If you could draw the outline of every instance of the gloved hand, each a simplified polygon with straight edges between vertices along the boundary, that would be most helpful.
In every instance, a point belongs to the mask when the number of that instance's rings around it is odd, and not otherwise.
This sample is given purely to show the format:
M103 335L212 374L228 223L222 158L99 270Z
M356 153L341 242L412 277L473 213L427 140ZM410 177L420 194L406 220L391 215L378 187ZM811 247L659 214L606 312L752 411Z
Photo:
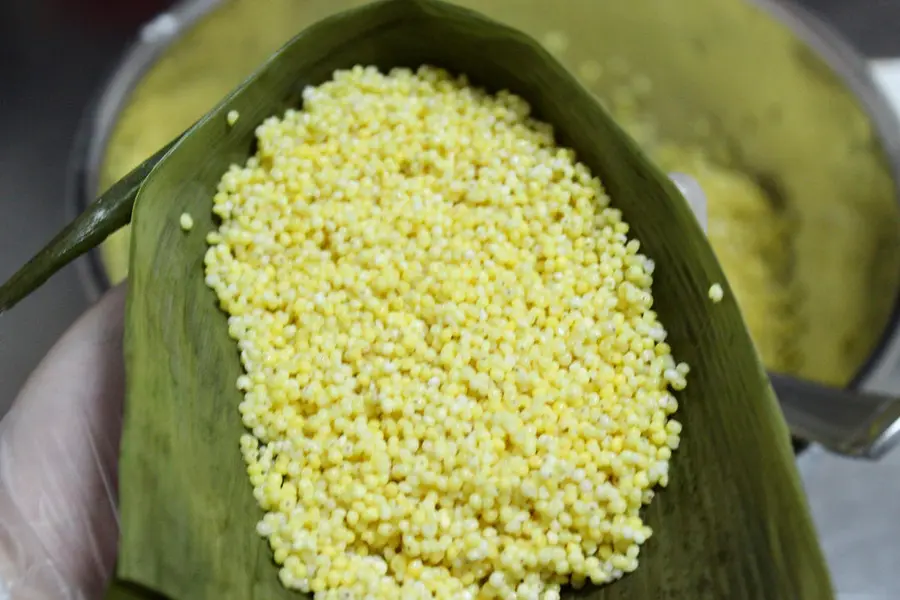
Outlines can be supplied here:
M122 348L125 285L113 290L81 317L53 348L27 382L9 413L0 422L0 600L93 600L102 597L115 563L118 529L117 506L117 465L124 391L124 364ZM706 228L706 200L696 181L675 173L672 177Z
M111 291L73 325L48 354L24 386L8 414L0 422L0 600L89 600L101 598L115 560L118 530L116 506L116 476L124 390L124 364L122 346L125 287L121 286Z

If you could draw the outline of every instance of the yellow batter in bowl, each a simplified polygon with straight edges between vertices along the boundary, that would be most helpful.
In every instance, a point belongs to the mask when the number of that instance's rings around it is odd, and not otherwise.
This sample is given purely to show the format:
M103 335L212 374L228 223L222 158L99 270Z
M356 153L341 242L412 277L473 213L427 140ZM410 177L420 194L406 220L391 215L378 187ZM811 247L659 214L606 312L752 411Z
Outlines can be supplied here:
M869 356L888 322L900 285L900 224L895 185L870 121L855 98L812 51L769 15L744 0L713 0L602 2L590 0L460 0L464 4L536 36L582 79L665 170L689 173L701 182L709 201L709 235L768 368L836 385L846 384ZM364 0L229 0L173 44L136 87L111 136L100 173L102 189L107 187L195 121L278 47L306 25ZM128 231L119 232L104 245L101 256L113 283L127 275Z

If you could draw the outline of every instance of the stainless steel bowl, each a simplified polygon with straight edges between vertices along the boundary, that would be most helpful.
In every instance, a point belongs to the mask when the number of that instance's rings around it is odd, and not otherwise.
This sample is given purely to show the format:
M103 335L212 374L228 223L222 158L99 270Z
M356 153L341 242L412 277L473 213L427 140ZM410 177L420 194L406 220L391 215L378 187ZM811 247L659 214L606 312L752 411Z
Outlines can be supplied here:
M866 347L867 359L861 362L847 386L888 393L900 378L896 372L900 362L900 294L900 215L897 211L897 183L900 179L900 126L892 109L874 84L862 58L827 27L804 10L767 0L690 0L680 3L661 3L650 0L635 0L631 3L599 3L588 0L562 0L546 11L548 0L458 0L533 34L537 25L545 22L550 34L569 31L569 41L589 40L594 44L604 44L606 38L613 40L603 52L615 51L618 42L621 57L654 72L650 76L667 84L674 93L659 99L651 108L668 120L672 136L688 139L694 135L688 123L691 102L695 96L723 109L722 121L732 137L740 137L743 125L737 111L728 112L728 94L745 94L747 90L730 90L728 85L689 87L702 82L702 73L693 72L687 77L677 71L690 63L682 61L677 68L665 63L679 53L686 53L712 43L705 65L711 72L728 73L728 59L760 53L761 68L778 67L764 64L767 45L771 40L782 40L785 31L797 42L791 58L816 74L810 85L840 85L851 94L839 98L841 115L865 115L846 126L860 128L857 152L872 154L872 161L883 161L883 168L893 182L889 209L884 206L884 255L871 260L889 261L882 268L883 285L874 277L865 293L872 294L877 330ZM101 169L116 129L162 56L184 44L204 42L203 24L239 9L233 7L251 0L185 0L144 27L137 41L125 55L85 119L75 152L70 180L70 208L73 214L82 210L102 189ZM245 58L256 53L263 56L309 22L364 0L307 0L293 3L291 18L267 23L276 32L259 47L249 48ZM110 285L100 254L94 251L78 265L86 288L95 297ZM653 40L666 36L670 45L662 61L652 55ZM731 44L720 36L730 29L743 34L743 46ZM695 38L686 23L702 23L708 13L708 20ZM748 130L746 145L753 153L754 134ZM760 72L759 85L767 85L767 72ZM783 93L790 99L797 90L785 89ZM748 111L746 117L759 118L759 112ZM812 97L817 92L806 89L799 91ZM664 10L670 11L665 18L654 16ZM240 80L237 76L221 93ZM733 14L720 7L734 6ZM565 45L558 35L554 43ZM724 62L715 62L720 53ZM808 148L811 155L819 149Z

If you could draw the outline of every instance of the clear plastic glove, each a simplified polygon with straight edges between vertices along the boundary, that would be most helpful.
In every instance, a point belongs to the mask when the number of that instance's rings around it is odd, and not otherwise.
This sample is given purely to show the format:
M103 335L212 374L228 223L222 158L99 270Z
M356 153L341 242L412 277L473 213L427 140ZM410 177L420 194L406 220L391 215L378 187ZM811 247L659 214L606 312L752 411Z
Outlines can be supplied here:
M7 416L0 423L0 600L94 600L102 596L114 568L118 531L117 502L117 461L121 428L124 387L123 330L124 286L117 287L79 319L48 354L26 384ZM673 173L672 177L706 228L706 200L697 183L689 177Z
M48 354L24 386L8 414L0 422L0 600L89 600L102 597L115 560L118 531L116 504L116 466L120 439L124 385L124 364L122 346L125 288L119 285L75 323Z

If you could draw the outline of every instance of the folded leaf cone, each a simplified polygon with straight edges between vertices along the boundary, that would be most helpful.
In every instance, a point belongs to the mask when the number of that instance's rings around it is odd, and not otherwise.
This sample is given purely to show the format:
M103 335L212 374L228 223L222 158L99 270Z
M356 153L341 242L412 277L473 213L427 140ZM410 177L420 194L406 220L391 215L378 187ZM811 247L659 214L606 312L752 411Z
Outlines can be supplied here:
M235 343L227 334L227 319L204 280L205 232L213 230L212 199L220 177L232 163L243 163L254 151L254 128L265 118L302 105L302 89L327 81L335 70L362 64L386 68L429 64L467 75L474 83L494 91L507 89L528 99L538 117L554 125L559 143L571 147L602 181L645 251L656 263L654 282L655 305L676 354L692 366L690 385L678 397L684 434L672 461L671 482L645 511L655 535L643 546L639 570L608 586L565 592L564 597L611 600L710 599L828 600L833 593L796 470L787 429L722 270L689 207L675 188L564 68L527 36L468 10L434 0L387 0L331 17L300 33L168 150L142 166L145 172L156 163L141 185L134 208L126 339L127 391L120 468L121 537L116 577L109 598L170 598L178 600L254 600L303 597L280 586L269 546L254 532L261 513L254 500L237 443L244 429L237 409L242 394L234 387L241 368ZM130 181L125 194L107 200L106 212L84 220L59 245L70 254L26 268L24 281L39 282L72 256L122 224L136 186ZM713 283L723 285L725 301L713 305L706 294ZM187 235L177 226L180 214L193 215L195 231ZM231 109L242 115L232 128L225 118Z

